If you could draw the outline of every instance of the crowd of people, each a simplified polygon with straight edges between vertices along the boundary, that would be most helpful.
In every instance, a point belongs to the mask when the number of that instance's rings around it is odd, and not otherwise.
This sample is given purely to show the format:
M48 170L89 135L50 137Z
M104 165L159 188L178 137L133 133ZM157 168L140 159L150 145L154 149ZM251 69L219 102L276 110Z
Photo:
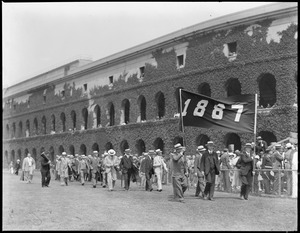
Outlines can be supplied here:
M296 193L293 189L297 181L294 174L297 174L297 146L290 143L284 145L275 143L268 147L265 141L258 137L256 145L252 143L246 143L243 151L237 150L233 151L229 148L225 148L221 151L215 149L214 142L208 141L206 145L201 145L196 148L194 155L186 155L186 148L179 143L174 146L174 151L167 155L163 155L160 149L143 152L141 156L133 155L130 148L125 149L124 155L117 155L113 148L100 155L98 151L93 151L92 155L67 155L66 151L56 156L55 161L51 161L49 152L42 152L41 167L42 187L49 187L51 176L63 186L67 186L72 182L77 181L83 186L87 182L91 182L94 189L99 185L110 191L114 190L117 179L121 179L121 185L127 192L130 188L130 182L136 182L147 191L153 191L153 183L155 183L158 192L162 192L164 183L172 182L175 200L184 202L184 192L190 187L194 187L196 197L214 201L214 190L230 192L239 192L241 199L248 200L249 193L265 192L267 194L285 193L291 196ZM15 174L18 175L18 171L22 168L21 179L31 184L36 164L29 152L21 165L20 160L16 161ZM9 170L13 171L12 162Z

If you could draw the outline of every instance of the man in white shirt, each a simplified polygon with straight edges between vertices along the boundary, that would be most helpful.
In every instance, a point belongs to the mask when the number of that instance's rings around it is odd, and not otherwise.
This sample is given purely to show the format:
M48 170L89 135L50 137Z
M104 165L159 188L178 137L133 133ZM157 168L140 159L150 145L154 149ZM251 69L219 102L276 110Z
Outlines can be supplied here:
M32 183L33 175L33 173L36 167L35 162L36 161L32 158L30 153L28 153L26 158L24 158L22 166L22 169L24 172L25 181L27 181L27 183Z
M157 179L157 191L161 192L162 190L162 176L163 170L164 168L167 172L167 168L165 162L163 160L162 155L162 151L159 149L155 150L156 154L153 161L153 165L154 171L156 175Z

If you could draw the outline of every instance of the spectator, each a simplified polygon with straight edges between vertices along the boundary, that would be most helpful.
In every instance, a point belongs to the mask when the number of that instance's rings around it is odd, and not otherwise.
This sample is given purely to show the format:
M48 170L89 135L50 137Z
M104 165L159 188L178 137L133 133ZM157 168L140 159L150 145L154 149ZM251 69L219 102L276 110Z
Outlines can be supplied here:
M49 158L49 153L48 151L46 152L42 152L41 157L42 155L41 164L41 169L40 167L41 175L41 179L42 187L49 187L49 184L51 179L50 168L51 162Z
M60 159L61 160L60 165L60 171L61 185L64 186L64 185L68 186L68 175L69 159L67 158L67 154L66 152L62 152L62 155Z
M272 152L270 148L267 148L264 156L263 157L261 167L262 169L266 169L270 170L270 171L266 171L264 170L262 173L263 182L264 186L265 194L270 194L271 186L271 181L273 178L273 176L271 176L270 172L272 170L273 167L272 164L271 152Z
M145 187L146 183L145 185L146 180L145 173L145 157L148 156L148 153L144 152L143 153L141 157L139 170L139 174L141 181L140 185L143 187Z
M149 155L145 157L145 169L146 185L145 187L146 191L150 191L151 192L153 190L152 185L152 178L151 180L153 173L154 175L153 162L153 158L155 154L156 154L154 150L149 150L148 154Z
M60 166L61 160L59 155L56 155L56 165L55 163L56 167L55 166L56 173L55 180L60 180Z
M287 169L292 169L293 164L292 164L294 153L293 147L291 143L287 143L286 146L287 151L285 152L284 157L284 168ZM292 171L287 171L285 172L287 184L287 193L288 195L292 195Z
M267 148L267 144L266 141L263 140L261 136L259 136L257 137L256 148L256 154L260 154L258 153L262 152L264 153Z
M9 170L12 175L14 173L13 162L14 161L11 161L9 166Z
M216 175L215 188L217 188L217 190L222 191L224 191L223 182L223 180L222 173L218 174L220 175ZM216 153L218 157L218 162L220 163L221 152L219 150L217 151L216 152Z
M293 198L297 198L298 192L298 152L296 149L293 155L292 164L293 173L292 176L292 196Z
M156 174L157 180L157 191L161 192L162 190L162 176L163 170L167 170L167 168L165 162L163 160L162 155L162 151L159 149L158 148L155 152L157 153L154 155L153 163L154 173Z
M81 185L83 186L85 183L85 175L87 172L88 167L86 157L87 156L83 155L78 157L79 161L79 164L78 169L80 173L80 177Z
M91 167L92 178L93 188L96 188L97 180L98 182L98 177L100 173L100 166L101 166L100 162L100 158L97 156L99 155L98 151L93 151L93 157L90 158L90 169Z
M20 160L18 158L15 166L15 174L18 175L19 170L21 166L20 164Z
M200 169L200 162L202 157L202 153L206 150L203 145L201 145L197 147L197 152L195 158L194 165L195 171L194 171L196 178L197 176L196 189L195 196L197 197L200 195L203 199L204 195L205 183L204 177L204 174L199 171L198 166Z
M220 162L220 168L222 169L221 172L223 177L224 189L226 192L230 192L231 190L231 186L229 174L230 173L229 169L232 169L231 164L230 166L228 150L226 147L223 151L223 154L221 155Z
M238 191L240 191L241 182L240 179L240 173L239 168L235 165L237 165L237 162L240 158L240 152L241 151L237 150L235 151L235 155L232 161L232 165L234 170L233 173L233 177L232 184L233 190Z
M112 149L111 148L108 152L108 156L105 157L105 161L104 162L106 170L105 171L107 174L107 178L109 191L113 191L117 177L117 171L119 171L119 162L117 157L115 156L116 152Z
M276 144L275 146L275 150L273 154L273 163L274 175L275 178L274 183L274 194L277 195L279 194L279 183L282 176L281 171L278 171L278 169L282 169L282 163L283 159L282 150L282 146L280 144Z
M123 174L125 186L125 190L128 191L130 186L130 180L132 172L133 162L132 156L130 156L131 151L128 147L128 149L125 149L125 154L121 159L120 165L121 173Z

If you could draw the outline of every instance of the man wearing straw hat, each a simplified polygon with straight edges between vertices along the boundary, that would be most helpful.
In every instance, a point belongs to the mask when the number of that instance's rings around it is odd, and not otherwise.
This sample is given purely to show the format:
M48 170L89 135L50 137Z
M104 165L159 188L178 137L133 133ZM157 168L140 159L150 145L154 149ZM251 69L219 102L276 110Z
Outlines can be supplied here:
M117 172L119 169L119 161L117 157L116 155L115 157L116 152L112 149L109 149L107 153L109 154L104 158L105 169L105 173L107 173L107 180L109 191L113 191L114 186L117 179Z
M153 160L153 165L154 171L156 175L157 179L157 191L161 192L162 190L162 178L163 170L167 171L167 168L165 162L163 160L162 155L162 151L159 149L155 150L156 154Z
M98 156L98 151L93 151L93 157L91 157L90 162L91 174L92 172L92 178L93 188L96 188L96 183L97 185L98 178L100 171L100 158Z
M184 160L184 147L179 143L178 143L174 146L175 152L170 154L171 164L172 162L171 168L172 166L172 182L173 186L174 198L177 201L184 203L184 193L188 187L187 183L187 179L188 171L186 163Z
M195 157L194 165L195 171L195 176L197 176L197 183L195 195L197 198L200 194L200 197L204 197L204 193L205 185L204 175L202 174L198 168L199 166L200 168L200 163L202 156L203 152L206 151L206 150L203 145L201 145L197 147L197 153Z
M120 167L122 174L124 178L125 188L126 191L128 191L130 186L130 180L133 168L133 160L131 155L130 154L131 150L128 148L129 149L125 149L125 154L121 159L120 163Z
M274 177L275 179L273 184L274 186L274 193L275 195L279 194L279 179L281 179L281 172L277 172L279 171L275 169L281 169L282 169L282 162L284 158L283 157L282 152L282 148L281 144L275 144L275 150L273 154L272 153L273 161L273 165L274 173Z
M219 165L218 155L216 153L213 149L213 142L208 140L207 145L208 150L204 152L200 162L200 170L198 166L198 168L203 175L205 175L206 184L204 192L204 196L203 199L205 200L209 200L214 201L213 194L214 196L215 182L216 175L219 175L220 168Z

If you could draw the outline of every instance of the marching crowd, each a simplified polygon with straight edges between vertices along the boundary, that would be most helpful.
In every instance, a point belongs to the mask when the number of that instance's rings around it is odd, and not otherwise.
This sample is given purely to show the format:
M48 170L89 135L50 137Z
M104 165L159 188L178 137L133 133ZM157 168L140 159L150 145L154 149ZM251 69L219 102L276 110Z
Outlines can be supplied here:
M113 192L118 175L121 179L121 185L127 192L130 187L130 182L138 182L147 191L153 191L153 183L156 183L158 193L162 191L162 184L172 180L174 199L184 203L184 193L190 186L195 188L195 196L214 201L214 190L230 192L239 192L241 200L248 200L249 192L255 193L262 192L276 194L284 192L291 196L295 193L294 187L297 182L297 163L298 151L297 146L290 143L283 145L274 143L269 146L258 136L256 145L252 143L246 143L243 151L236 150L232 151L225 147L222 151L215 150L213 141L208 141L206 145L197 146L195 155L185 155L186 148L179 143L174 146L174 151L167 155L163 155L160 149L143 152L141 156L133 155L129 148L125 150L124 155L118 155L112 148L100 155L98 151L93 151L93 155L69 155L65 152L57 156L53 164L49 157L49 152L43 152L41 162L42 187L48 187L51 179L51 174L64 186L68 186L71 182L76 181L83 185L87 182L92 182L93 188L99 185ZM22 168L21 179L28 183L32 182L33 173L36 167L35 161L29 153L21 165L18 159L14 171L18 176L18 170ZM13 167L11 162L10 167L12 173ZM291 169L296 170L294 173Z

